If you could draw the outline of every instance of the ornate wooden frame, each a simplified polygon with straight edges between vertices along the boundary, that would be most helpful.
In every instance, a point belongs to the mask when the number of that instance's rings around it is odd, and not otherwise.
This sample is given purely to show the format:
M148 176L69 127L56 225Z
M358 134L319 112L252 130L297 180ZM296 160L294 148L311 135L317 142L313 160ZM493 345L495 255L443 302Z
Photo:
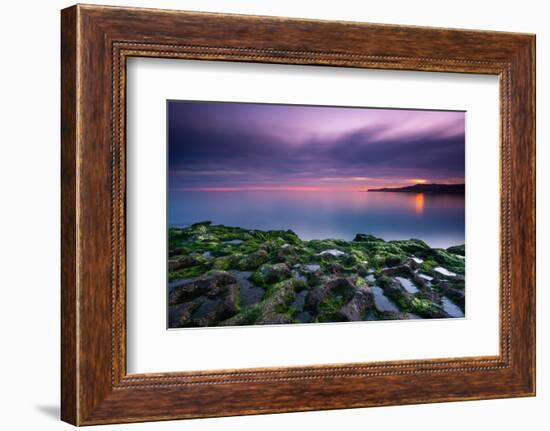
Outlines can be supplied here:
M382 25L127 8L77 5L62 11L62 95L62 380L61 419L77 425L374 406L535 395L535 35ZM493 357L446 358L433 360L344 364L320 366L128 375L125 366L125 68L128 56L136 56L410 70L492 74L500 76L501 136L501 306L500 355Z

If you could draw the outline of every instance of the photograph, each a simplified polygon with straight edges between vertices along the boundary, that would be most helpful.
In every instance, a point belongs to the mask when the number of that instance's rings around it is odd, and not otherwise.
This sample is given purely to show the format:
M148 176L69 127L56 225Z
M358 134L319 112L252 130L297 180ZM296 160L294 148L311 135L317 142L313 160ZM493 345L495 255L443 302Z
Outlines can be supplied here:
M498 2L462 4L450 11L433 0L425 5L407 2L326 2L327 7L285 0L253 6L195 2L179 10L147 0L140 5L120 1L104 5L37 2L32 13L14 1L5 8L9 61L4 99L15 119L6 122L6 193L16 199L6 205L3 243L9 244L3 316L10 355L5 354L10 404L5 429L59 429L63 427L119 424L120 428L181 429L185 419L191 427L265 431L305 427L319 431L362 426L421 429L477 429L480 416L500 431L521 429L526 419L541 424L550 399L538 390L550 381L537 365L548 363L539 330L549 327L537 290L549 254L540 222L548 193L536 197L550 170L537 170L537 137L550 110L539 109L547 100L536 91L550 74L539 73L550 44L550 31L542 6L532 0L502 8ZM32 262L41 282L19 289L28 268L29 244L55 247ZM31 319L20 319L22 303ZM35 337L23 344L22 334Z
M202 101L167 100L168 189L167 198L167 266L168 328L179 328L457 318L465 318L465 111L453 111Z

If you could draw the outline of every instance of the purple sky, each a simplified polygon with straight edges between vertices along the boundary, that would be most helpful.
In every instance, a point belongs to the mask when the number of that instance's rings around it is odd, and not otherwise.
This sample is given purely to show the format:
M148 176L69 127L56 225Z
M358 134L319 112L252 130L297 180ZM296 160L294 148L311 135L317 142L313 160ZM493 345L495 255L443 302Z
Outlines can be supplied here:
M170 190L358 190L372 187L409 185L419 181L450 183L464 182L465 149L464 144L465 112L327 107L314 106L203 102L168 101L169 172Z

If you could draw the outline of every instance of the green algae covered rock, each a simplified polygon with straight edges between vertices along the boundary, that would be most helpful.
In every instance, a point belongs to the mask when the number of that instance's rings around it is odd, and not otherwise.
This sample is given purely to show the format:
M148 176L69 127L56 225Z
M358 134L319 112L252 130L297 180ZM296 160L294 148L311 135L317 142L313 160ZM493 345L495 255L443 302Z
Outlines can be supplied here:
M290 278L292 274L288 266L284 263L278 263L274 264L264 264L252 275L251 279L256 283L261 286L266 286L270 284L276 283L286 279Z
M195 327L214 326L219 322L229 318L239 312L238 295L238 280L228 272L216 271L197 279L188 281L172 288L169 294L169 322L172 327Z
M261 249L260 250L253 252L239 260L238 265L241 270L255 270L261 265L267 262L269 258L268 254L265 250Z
M168 233L169 327L225 326L398 319L455 317L456 310L464 312L465 296L464 284L465 273L464 244L444 249L432 248L419 239L412 239L387 241L365 233L358 233L353 240L331 239L301 240L292 230L277 230L265 231L220 225L205 221L183 228L170 228Z
M446 249L447 252L458 255L463 256L465 256L465 245L463 244L464 245L453 246Z

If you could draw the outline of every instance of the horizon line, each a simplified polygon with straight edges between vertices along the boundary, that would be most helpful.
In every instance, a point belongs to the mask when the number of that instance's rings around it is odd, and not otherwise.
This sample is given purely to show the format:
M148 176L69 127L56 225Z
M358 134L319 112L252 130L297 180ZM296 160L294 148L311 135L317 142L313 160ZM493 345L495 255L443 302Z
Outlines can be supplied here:
M252 191L278 191L301 192L316 192L337 191L360 192L368 191L371 186L367 186L351 188L341 187L329 187L307 186L283 186L279 187L275 186L253 186L249 187L208 187L186 188L177 188L169 189L169 191L176 192L194 191L199 192L229 192ZM442 182L441 183L423 181L412 184L412 186L417 185L464 185L465 182L452 183ZM408 187L401 185L395 186L386 186L380 188Z

